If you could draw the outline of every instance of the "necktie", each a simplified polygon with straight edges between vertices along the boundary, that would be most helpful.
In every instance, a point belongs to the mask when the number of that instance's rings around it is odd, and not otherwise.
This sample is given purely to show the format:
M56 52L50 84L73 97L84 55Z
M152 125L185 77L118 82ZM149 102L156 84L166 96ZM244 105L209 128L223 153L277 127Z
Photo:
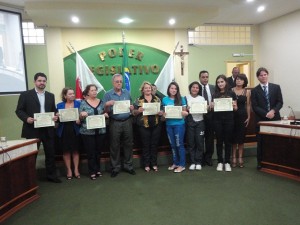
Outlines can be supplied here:
M269 112L270 110L270 105L269 94L268 93L267 86L263 86L264 93L266 100L267 104L267 108Z
M203 85L203 97L204 97L207 102L208 100L208 96L206 88L206 85Z

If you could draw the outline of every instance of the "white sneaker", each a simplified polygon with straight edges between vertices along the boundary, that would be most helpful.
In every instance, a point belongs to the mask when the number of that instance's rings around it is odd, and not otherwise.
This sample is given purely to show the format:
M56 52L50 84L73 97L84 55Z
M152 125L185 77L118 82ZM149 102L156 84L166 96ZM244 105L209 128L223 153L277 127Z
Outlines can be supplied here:
M225 166L225 171L227 172L231 172L232 171L231 167L229 163L226 163Z
M189 170L195 170L196 165L195 164L191 164L189 168Z
M195 169L197 170L201 170L202 168L200 164L197 164Z
M218 171L223 171L223 164L222 163L218 163L218 165L216 169Z

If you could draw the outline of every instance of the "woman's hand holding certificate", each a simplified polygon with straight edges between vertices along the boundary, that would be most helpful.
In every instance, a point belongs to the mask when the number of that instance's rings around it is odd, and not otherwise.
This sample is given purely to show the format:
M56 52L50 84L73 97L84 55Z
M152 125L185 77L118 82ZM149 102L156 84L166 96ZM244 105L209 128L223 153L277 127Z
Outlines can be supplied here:
M182 119L182 106L165 106L165 114L166 114L165 118L178 119Z
M232 98L218 98L214 99L214 110L215 112L228 111L233 111L233 107Z

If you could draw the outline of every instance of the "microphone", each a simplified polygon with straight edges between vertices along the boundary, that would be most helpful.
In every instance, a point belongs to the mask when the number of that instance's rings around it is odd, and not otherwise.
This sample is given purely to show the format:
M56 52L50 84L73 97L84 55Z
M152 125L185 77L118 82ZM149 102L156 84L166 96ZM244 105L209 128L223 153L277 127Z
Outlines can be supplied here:
M294 122L296 118L295 119L295 114L292 107L290 106L287 107L291 110L291 111L293 118Z
M290 125L300 125L300 122L298 121L296 121L296 117L292 107L290 106L287 107L291 110L291 112L293 117L293 121L290 122Z

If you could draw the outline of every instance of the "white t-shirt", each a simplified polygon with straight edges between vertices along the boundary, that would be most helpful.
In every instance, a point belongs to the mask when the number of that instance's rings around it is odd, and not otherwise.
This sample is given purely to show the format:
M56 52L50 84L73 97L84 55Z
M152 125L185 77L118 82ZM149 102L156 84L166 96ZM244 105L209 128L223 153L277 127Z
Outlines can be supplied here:
M196 98L195 96L195 98L190 95L187 95L186 97L187 101L187 105L190 106L192 102L201 102L205 101L204 97L198 95ZM193 119L195 122L202 121L203 119L203 115L202 113L198 113L196 114L191 114L193 118Z

